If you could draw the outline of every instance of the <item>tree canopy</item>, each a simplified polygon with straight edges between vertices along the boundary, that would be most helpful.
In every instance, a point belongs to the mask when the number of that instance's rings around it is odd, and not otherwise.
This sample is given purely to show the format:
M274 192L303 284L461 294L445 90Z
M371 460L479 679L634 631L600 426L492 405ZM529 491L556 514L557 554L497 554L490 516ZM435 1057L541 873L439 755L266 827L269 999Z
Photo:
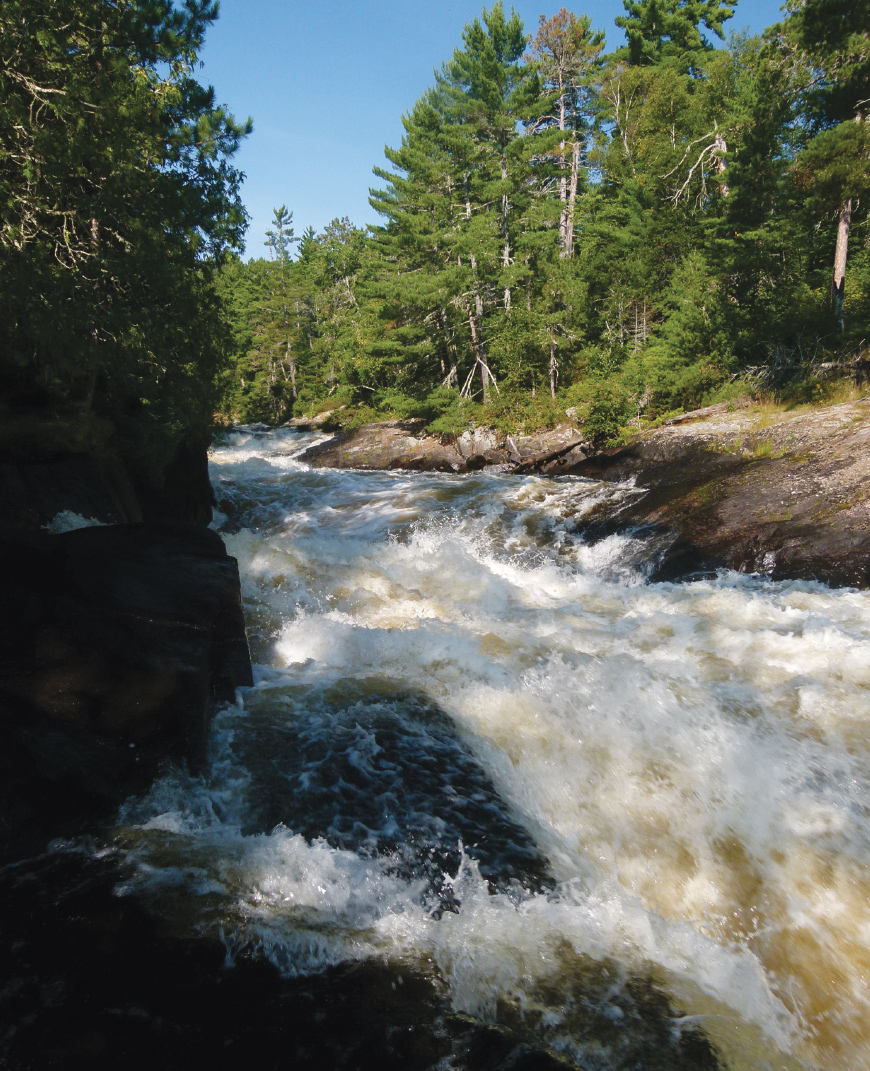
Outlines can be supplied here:
M0 241L0 280L7 311L0 327L0 373L7 401L20 405L43 405L52 411L108 414L131 435L136 429L208 426L219 397L217 383L230 349L228 328L212 276L228 251L241 248L247 219L239 194L242 176L229 162L252 123L238 123L195 78L198 51L217 12L216 0L5 0L0 9Z
M296 260L235 264L224 277L231 292L247 295L230 412L242 417L275 420L297 413L344 406L347 420L420 415L435 429L456 431L472 421L531 423L563 419L567 408L611 429L761 387L789 383L811 391L817 365L846 365L867 337L870 308L870 233L868 229L868 15L854 0L793 0L782 21L758 37L725 34L736 5L713 0L624 0L626 44L607 53L604 32L586 15L561 9L528 34L516 13L495 2L464 28L461 45L436 73L434 83L404 115L402 143L388 149L370 199L382 222L364 231L341 219L304 238ZM264 311L283 271L293 310L282 367L257 364L274 331Z

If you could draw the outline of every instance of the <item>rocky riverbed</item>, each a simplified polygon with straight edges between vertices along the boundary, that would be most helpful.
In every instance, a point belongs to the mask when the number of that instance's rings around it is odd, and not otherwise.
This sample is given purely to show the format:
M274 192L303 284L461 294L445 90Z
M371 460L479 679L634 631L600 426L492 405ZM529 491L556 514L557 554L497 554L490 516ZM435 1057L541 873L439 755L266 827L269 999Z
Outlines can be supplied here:
M530 436L510 436L485 428L471 428L456 437L427 435L421 421L387 422L344 431L310 448L299 458L316 467L462 472L497 466L502 470L556 477L571 475L609 481L633 480L643 491L614 516L601 517L587 528L590 541L619 529L644 527L660 532L662 549L654 578L674 578L727 567L780 579L797 578L864 587L870 583L870 398L830 406L789 411L723 404L686 414L618 449L595 451L573 422Z
M819 408L779 413L750 408L730 412L725 406L689 415L642 436L629 446L590 457L562 471L607 481L632 478L648 492L618 515L622 525L654 525L674 532L675 540L660 572L664 576L724 566L780 579L815 579L838 585L869 586L870 569L870 399Z

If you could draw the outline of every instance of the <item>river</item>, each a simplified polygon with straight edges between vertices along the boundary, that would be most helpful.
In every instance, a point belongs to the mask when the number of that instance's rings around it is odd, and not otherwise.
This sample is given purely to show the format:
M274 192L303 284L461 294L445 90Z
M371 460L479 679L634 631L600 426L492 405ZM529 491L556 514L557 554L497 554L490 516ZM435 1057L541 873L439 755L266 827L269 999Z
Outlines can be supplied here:
M288 977L313 976L339 963L376 959L408 978L416 972L436 977L454 1013L527 1031L529 1038L591 1071L636 1066L645 994L655 994L666 1047L699 1036L723 1069L870 1067L870 643L870 594L804 582L772 582L732 572L676 584L645 582L654 547L618 530L592 544L584 541L584 526L642 491L579 479L313 470L295 459L313 435L239 429L211 454L220 512L214 523L240 564L256 684L216 716L207 773L169 775L123 809L115 839L133 871L117 892L143 898L194 928L220 933L229 959L266 956Z

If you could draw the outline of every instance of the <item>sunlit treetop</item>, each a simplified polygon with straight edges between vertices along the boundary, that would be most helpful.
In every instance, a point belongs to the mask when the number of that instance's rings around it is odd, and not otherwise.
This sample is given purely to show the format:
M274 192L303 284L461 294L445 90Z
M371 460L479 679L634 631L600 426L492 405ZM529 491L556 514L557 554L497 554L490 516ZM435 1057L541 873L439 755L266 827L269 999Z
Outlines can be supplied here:
M662 65L673 66L684 71L697 71L702 66L704 55L713 49L713 45L701 29L702 25L721 39L724 38L723 24L733 16L734 7L719 0L622 0L627 14L615 19L616 25L623 29L627 38L627 45L616 52L617 58L632 65Z

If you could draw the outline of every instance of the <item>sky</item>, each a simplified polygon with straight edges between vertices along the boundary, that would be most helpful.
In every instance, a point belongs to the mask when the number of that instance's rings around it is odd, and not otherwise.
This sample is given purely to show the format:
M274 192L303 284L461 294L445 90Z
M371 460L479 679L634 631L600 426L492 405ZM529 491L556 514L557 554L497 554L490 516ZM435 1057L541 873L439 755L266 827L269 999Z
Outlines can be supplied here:
M359 227L379 220L367 200L369 187L380 185L371 167L384 165L384 145L399 146L402 135L401 117L433 82L433 73L461 43L462 30L481 10L484 0L220 0L221 17L207 32L198 79L214 86L218 98L239 120L252 116L255 129L234 160L246 176L242 196L250 217L246 257L267 255L263 242L275 208L283 204L292 212L297 237L308 225L319 231L333 219L347 216ZM566 0L513 0L528 33L535 33L541 13L551 16L563 6L591 16L594 27L606 30L608 48L617 47L625 39L612 20L625 12L621 0L589 0L573 6ZM782 0L740 0L726 29L758 32L779 19Z

